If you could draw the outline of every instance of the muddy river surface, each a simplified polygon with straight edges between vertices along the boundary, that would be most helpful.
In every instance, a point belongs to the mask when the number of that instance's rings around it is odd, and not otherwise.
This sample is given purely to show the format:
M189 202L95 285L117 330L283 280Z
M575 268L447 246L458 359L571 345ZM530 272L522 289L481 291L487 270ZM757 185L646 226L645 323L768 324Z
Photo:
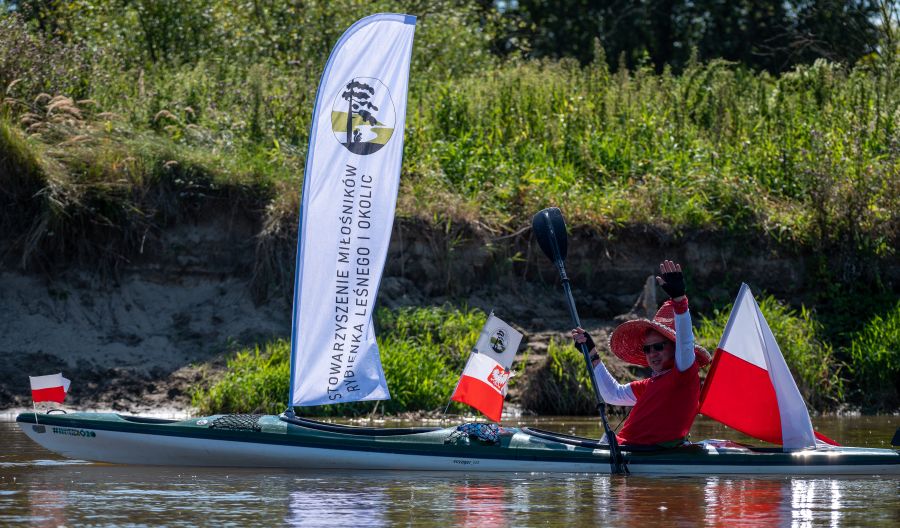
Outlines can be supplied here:
M900 477L824 478L694 477L689 478L534 474L526 473L489 474L382 472L304 472L268 469L251 470L103 465L63 459L32 443L13 422L0 422L0 525L67 526L320 526L324 527L469 526L483 528L515 526L720 526L900 526ZM846 445L886 447L900 422L900 416L815 418L817 429ZM595 421L582 418L528 418L527 425L595 437L600 430ZM694 426L692 438L728 438L741 441L746 438L702 418Z

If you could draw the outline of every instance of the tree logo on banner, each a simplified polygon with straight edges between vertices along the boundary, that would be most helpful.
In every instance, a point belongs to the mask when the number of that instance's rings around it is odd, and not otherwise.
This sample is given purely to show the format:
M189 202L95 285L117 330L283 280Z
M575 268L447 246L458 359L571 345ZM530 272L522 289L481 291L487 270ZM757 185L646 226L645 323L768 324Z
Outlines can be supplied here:
M502 354L506 350L507 344L507 339L505 331L502 329L498 329L490 338L491 349L498 354Z
M338 141L352 153L362 155L373 154L386 145L391 138L394 130L396 117L394 105L391 99L389 89L379 79L368 77L356 77L347 82L337 93L334 100L331 117L333 131Z

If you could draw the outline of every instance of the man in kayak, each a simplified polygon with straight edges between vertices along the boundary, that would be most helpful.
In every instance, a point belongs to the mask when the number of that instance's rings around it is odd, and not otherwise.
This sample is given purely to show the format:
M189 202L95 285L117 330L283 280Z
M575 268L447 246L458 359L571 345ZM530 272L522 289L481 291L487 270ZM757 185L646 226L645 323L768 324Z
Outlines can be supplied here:
M681 266L667 260L660 264L660 275L656 277L658 283L671 298L664 303L652 320L641 319L624 322L612 332L609 343L611 351L624 361L652 369L650 378L622 385L615 380L602 362L591 337L580 327L571 331L577 344L588 343L600 394L606 403L633 407L617 437L620 444L632 445L674 447L684 442L698 410L700 390L699 369L711 362L710 354L703 348L694 344L691 322Z

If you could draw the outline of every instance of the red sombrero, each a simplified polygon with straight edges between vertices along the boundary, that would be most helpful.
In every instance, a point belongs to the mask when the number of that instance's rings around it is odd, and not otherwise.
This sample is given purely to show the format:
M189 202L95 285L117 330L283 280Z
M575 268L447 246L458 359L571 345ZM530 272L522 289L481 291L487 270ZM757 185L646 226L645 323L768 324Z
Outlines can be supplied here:
M629 363L647 367L648 363L642 348L647 329L652 329L674 342L676 337L675 328L675 316L674 307L671 300L664 303L655 315L653 320L641 319L628 321L618 326L611 335L609 341L610 350L621 359ZM703 367L711 362L711 357L708 351L699 345L695 345L694 350L699 366Z

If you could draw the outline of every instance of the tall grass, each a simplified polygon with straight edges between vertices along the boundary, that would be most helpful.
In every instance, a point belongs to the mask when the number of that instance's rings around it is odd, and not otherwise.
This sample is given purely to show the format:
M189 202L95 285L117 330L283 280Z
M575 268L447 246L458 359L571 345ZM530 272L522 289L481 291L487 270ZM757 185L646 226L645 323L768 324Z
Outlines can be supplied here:
M474 346L486 317L479 309L440 307L402 308L397 310L379 309L376 313L376 320L379 348L391 399L379 403L379 409L388 413L443 410L447 405L471 350ZM289 380L290 344L282 339L255 348L239 351L229 360L222 378L211 380L192 395L192 401L202 414L244 412L281 413L286 407ZM302 409L308 415L357 415L372 412L375 405L369 402ZM454 403L453 410L462 411L468 409Z
M799 311L791 308L769 294L757 301L802 395L810 408L817 410L834 410L842 403L844 396L843 363L838 360L831 345L823 339L823 328L810 311L801 305ZM731 305L714 311L711 317L701 319L695 333L699 344L710 350L715 350L731 311Z
M884 313L874 316L862 329L854 335L850 348L850 356L858 385L854 388L859 394L859 398L869 409L882 410L894 410L900 400L900 301Z

